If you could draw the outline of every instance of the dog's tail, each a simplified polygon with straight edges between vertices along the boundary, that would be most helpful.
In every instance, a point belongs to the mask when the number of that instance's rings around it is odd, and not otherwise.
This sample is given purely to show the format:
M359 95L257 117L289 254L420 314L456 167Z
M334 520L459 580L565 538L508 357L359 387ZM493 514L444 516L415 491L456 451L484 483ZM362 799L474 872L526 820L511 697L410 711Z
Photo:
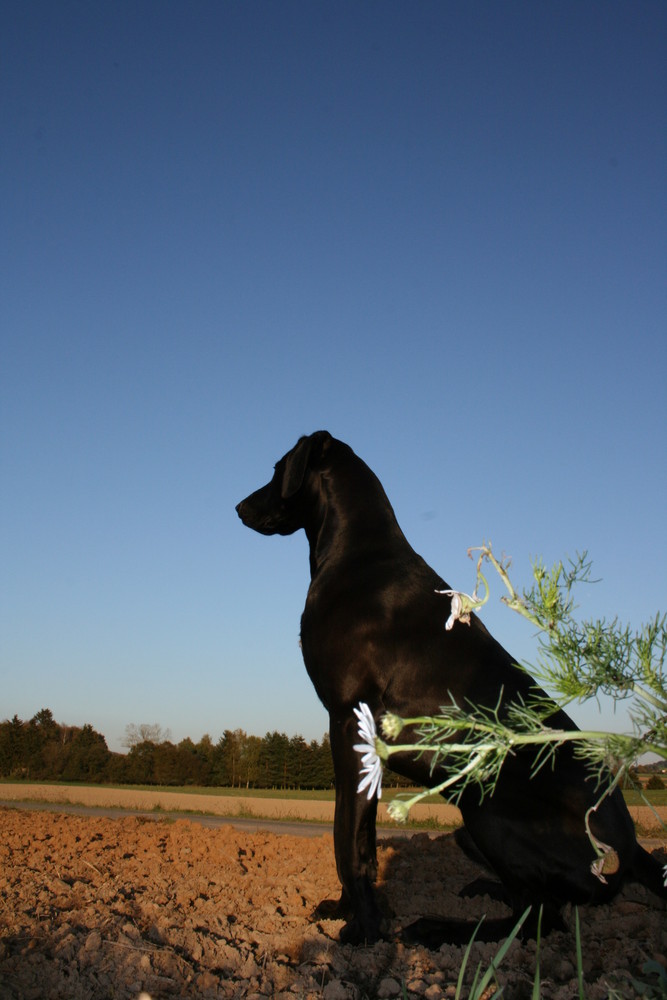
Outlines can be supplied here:
M663 857L661 861L656 854L651 854L637 843L632 868L632 875L634 879L642 884L651 891L663 899L667 899L667 857Z

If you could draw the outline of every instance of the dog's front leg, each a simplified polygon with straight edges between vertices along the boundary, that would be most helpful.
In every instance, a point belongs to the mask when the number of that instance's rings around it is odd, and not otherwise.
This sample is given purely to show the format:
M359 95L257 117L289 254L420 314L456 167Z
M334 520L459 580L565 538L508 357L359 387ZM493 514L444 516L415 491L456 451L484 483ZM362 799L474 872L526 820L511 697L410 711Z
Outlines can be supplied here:
M338 875L342 885L342 893L337 915L348 919L340 935L342 941L352 943L374 942L381 936L381 916L377 903L373 885L377 872L376 847L376 825L377 799L374 795L369 802L365 794L358 794L357 789L360 777L360 757L353 747L359 740L356 717L351 713L343 718L331 718L330 734L336 784L336 798L334 828L334 844Z

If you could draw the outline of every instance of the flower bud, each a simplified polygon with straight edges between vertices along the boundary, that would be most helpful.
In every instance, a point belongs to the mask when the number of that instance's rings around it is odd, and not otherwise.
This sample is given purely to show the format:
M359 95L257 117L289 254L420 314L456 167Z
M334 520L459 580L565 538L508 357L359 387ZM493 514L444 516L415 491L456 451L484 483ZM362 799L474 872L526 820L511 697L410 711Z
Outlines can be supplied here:
M404 727L403 721L400 717L393 713L387 713L382 717L381 724L382 734L388 739L395 739L401 732Z
M409 804L403 800L395 799L388 805L388 816L394 821L402 823L407 820L409 813Z

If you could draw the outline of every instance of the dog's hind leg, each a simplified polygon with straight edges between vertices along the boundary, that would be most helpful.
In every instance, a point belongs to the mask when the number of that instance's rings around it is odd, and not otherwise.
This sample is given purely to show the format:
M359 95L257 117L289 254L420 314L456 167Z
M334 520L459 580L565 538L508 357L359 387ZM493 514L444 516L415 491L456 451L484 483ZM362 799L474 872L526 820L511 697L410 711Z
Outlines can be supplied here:
M461 889L457 895L463 898L486 895L493 900L510 903L509 897L500 879L496 876L490 864L477 847L465 827L459 827L455 832L454 836L457 846L472 860L488 871L489 875L476 878Z

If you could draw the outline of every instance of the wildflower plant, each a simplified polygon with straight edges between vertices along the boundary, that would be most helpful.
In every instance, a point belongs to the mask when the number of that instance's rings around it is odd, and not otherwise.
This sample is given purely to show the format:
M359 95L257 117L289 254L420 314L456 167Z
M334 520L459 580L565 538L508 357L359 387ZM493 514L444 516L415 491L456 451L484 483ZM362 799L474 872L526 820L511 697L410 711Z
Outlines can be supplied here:
M585 552L566 566L560 561L548 570L539 559L532 564L533 585L520 595L509 578L510 560L496 558L489 543L467 551L472 559L477 552L476 581L472 595L450 590L438 592L451 598L450 615L445 624L446 630L469 626L471 614L488 601L489 587L482 570L487 562L498 574L507 592L501 600L538 629L538 664L529 668L536 681L550 691L552 697L502 704L502 691L494 708L467 703L459 706L453 698L437 715L403 719L389 712L380 720L383 739L378 736L370 708L362 704L357 712L363 743L354 748L364 755L359 791L381 795L382 766L394 753L431 753L431 774L447 758L447 779L408 798L397 798L387 807L391 818L404 822L414 804L432 793L443 793L455 804L468 786L478 785L480 796L492 793L506 757L521 747L535 747L534 773L551 764L555 751L565 743L573 743L578 754L590 762L598 779L600 798L586 816L587 833L597 855L591 870L602 881L617 861L613 850L596 839L589 828L589 816L613 787L623 780L640 755L651 752L667 760L667 684L664 667L667 644L667 614L659 615L636 631L614 620L577 621L573 593L576 584L591 582L591 564ZM595 698L601 693L627 702L631 731L623 734L605 731L553 729L547 722L558 707ZM412 743L397 742L406 726L412 728ZM480 586L484 587L484 597L477 597Z

